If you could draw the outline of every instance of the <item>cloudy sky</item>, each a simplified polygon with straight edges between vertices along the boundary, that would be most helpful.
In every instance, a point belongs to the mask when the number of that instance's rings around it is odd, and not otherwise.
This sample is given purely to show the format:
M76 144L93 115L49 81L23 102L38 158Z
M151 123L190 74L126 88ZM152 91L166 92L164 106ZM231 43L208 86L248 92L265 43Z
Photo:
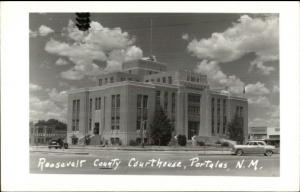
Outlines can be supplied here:
M120 70L123 62L147 56L151 53L150 48L150 23L152 19L152 52L158 60L167 64L169 70L187 69L197 71L207 75L211 87L217 89L228 87L231 93L237 95L242 94L244 86L249 104L249 126L279 126L279 15L261 14L141 14L91 13L91 27L89 31L84 33L74 27L75 13L44 13L30 14L30 119L34 121L41 119L55 118L66 122L66 91L76 88L96 85L96 76L102 73Z

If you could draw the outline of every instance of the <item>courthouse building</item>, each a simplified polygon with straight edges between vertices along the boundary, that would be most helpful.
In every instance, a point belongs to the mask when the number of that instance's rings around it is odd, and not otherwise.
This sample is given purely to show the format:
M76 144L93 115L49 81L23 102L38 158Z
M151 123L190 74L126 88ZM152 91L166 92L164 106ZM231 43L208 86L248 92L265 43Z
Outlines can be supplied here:
M112 145L122 144L127 146L131 140L139 142L143 139L145 143L151 142L150 133L150 127L155 111L160 107L165 111L174 127L173 135L184 134L190 140L195 135L201 136L226 138L227 124L235 115L242 117L244 133L245 138L247 138L248 130L248 106L247 99L243 97L237 97L230 95L226 92L211 90L208 84L206 75L189 71L167 71L166 65L157 61L152 57L123 63L123 71L100 75L96 86L69 91L68 98L68 127L67 138L69 143L78 144L84 144L85 138L89 137L91 145L98 145L104 141Z

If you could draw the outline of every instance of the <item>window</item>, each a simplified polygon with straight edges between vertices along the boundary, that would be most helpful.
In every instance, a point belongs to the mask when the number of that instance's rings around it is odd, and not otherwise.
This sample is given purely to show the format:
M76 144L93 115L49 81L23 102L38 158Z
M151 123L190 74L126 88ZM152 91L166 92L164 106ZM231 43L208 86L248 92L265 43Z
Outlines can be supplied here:
M176 93L172 93L172 107L171 112L174 113L175 113L176 107Z
M157 78L157 82L160 82L160 78Z
M149 82L148 78L146 81L145 79L145 82Z
M147 125L148 115L147 116L148 110L147 112L148 104L148 96L146 95L137 95L137 114L136 129L139 130L142 128L145 129L147 129Z
M121 77L121 81L125 81L125 78L123 77Z
M171 84L172 84L172 77L170 75L168 78L168 83Z
M223 134L225 134L226 130L227 123L226 108L226 99L223 99Z
M168 92L165 92L164 97L164 109L167 113L168 109Z
M79 121L80 105L80 100L73 100L72 115L72 130L74 131L78 131L79 129Z
M102 84L102 79L99 79L99 86L103 85Z
M211 123L212 135L214 135L214 115L215 105L214 107L215 100L216 99L212 98L211 103L211 120L212 122Z
M160 106L160 91L156 91L156 110L158 110Z
M101 97L97 97L95 100L95 110L100 110L101 108Z
M133 72L130 70L128 70L129 74L131 74Z
M114 77L110 77L110 83L113 83L114 81Z
M99 133L100 126L98 122L96 124L95 122L94 133L96 135L100 134Z
M166 83L166 77L163 77L162 79L163 83Z
M105 84L109 83L108 82L108 79L106 77L105 79Z
M217 102L217 133L220 133L220 100L218 97Z
M154 79L151 79L151 82L154 82Z
M117 131L120 127L120 96L119 94L117 95L112 95L111 106L111 128L112 130L117 129Z

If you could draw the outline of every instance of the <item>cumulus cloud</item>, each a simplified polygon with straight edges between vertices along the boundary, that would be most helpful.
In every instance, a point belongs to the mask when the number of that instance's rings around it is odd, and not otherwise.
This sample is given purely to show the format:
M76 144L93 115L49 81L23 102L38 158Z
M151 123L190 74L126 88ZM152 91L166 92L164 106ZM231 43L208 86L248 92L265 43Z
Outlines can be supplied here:
M270 90L264 86L266 85L260 82L255 83L257 84L249 84L245 86L245 91L247 96L256 96L265 95L270 93Z
M185 40L189 40L189 35L186 33L182 35L182 39Z
M36 84L30 83L29 86L30 91L37 91L42 90L42 87L41 86Z
M271 106L271 104L269 100L266 96L259 96L255 97L249 97L248 100L249 104L253 104L253 105L265 108L267 108Z
M67 110L67 93L65 90L61 91L56 90L58 89L52 88L54 89L48 89L44 90L46 93L48 97L45 99L41 99L35 95L34 94L30 96L30 119L34 121L41 120L47 120L51 118L57 119L66 122Z
M82 32L75 27L74 22L70 20L68 26L63 29L62 35L66 37L73 42L62 42L52 39L46 43L45 50L50 53L66 57L76 65L65 71L60 74L64 78L74 80L79 80L87 76L95 76L105 72L108 72L121 70L123 62L135 59L139 59L142 58L143 54L142 50L138 47L134 45L135 38L130 36L127 32L122 31L121 28L109 28L103 27L100 23L93 21L91 23L91 28L86 32ZM106 66L100 66L95 63L100 62L106 62Z
M66 122L67 107L60 107L53 101L49 99L43 100L42 100L35 96L31 96L30 99L30 120L34 121L43 120L47 120L51 118L57 119L62 121Z
M69 63L64 59L60 58L54 63L59 66L67 65Z
M236 60L249 53L254 53L256 56L255 60L251 62L252 68L255 67L264 73L262 74L268 74L274 70L274 67L265 65L266 62L278 60L279 56L279 26L278 28L279 18L276 16L272 15L261 18L259 17L253 18L247 15L243 15L237 22L223 32L219 33L213 33L210 38L198 40L194 39L189 43L187 48L189 52L200 59L207 59L216 61L220 63L230 62Z
M216 61L212 61L204 60L197 65L196 71L201 73L207 75L208 81L211 87L216 87L214 88L222 87L220 88L228 87L228 91L232 93L239 94L243 92L244 83L237 77L234 75L228 75L223 72Z
M46 36L50 34L50 33L54 33L55 31L49 27L45 25L41 25L38 30L39 31L31 31L30 29L29 33L30 37L35 38L33 37L42 36Z
M54 30L47 26L43 25L42 24L39 28L39 32L40 36L47 36L49 34L54 32Z

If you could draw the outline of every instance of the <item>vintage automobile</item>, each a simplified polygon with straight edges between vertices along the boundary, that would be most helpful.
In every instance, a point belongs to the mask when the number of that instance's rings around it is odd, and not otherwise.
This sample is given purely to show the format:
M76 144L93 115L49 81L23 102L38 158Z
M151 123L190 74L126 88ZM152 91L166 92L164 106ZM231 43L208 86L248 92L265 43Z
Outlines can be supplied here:
M244 154L263 154L266 156L270 156L274 153L275 149L275 147L270 145L268 145L263 141L249 141L244 145L234 145L232 149L232 152L237 155L240 156Z
M64 143L63 140L59 139L55 140L51 140L48 145L49 150L50 149L53 148L58 149L56 148L63 149L61 148L68 149L68 143Z

